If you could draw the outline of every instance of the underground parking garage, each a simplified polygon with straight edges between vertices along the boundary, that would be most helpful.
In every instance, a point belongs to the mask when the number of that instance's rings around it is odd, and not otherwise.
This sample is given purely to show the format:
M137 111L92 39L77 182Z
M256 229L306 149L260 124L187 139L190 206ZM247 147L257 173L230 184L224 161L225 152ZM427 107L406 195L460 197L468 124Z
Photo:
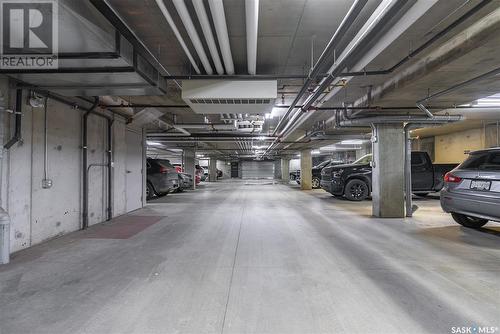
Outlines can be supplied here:
M498 333L500 325L500 58L500 2L496 0L449 1L367 0L140 0L37 0L14 1L0 0L0 137L3 147L0 159L0 333Z

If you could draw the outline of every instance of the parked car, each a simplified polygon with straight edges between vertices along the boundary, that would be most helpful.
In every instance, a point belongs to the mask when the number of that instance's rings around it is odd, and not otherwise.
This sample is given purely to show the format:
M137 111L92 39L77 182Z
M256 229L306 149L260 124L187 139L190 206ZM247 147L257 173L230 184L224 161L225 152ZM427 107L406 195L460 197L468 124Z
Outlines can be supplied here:
M456 168L447 174L444 179L445 185L441 193L441 205L444 211L451 214L453 218L458 224L471 228L479 228L486 224L489 220L500 222L500 148L491 149L472 152L466 160Z
M339 165L324 168L321 174L321 187L328 192L336 196L344 196L347 200L360 201L364 200L370 196L372 189L372 166L371 168L372 154L363 157L351 164ZM456 167L456 164L433 164L429 156L426 152L412 152L411 156L412 182L412 192L417 195L421 196L425 196L432 192L440 191L444 185L443 178L446 173Z
M185 190L186 189L191 189L193 185L193 179L192 175L186 173L178 172L179 182L178 192L181 192Z
M170 164L169 160L155 159L147 158L147 174L146 195L148 200L153 198L155 196L162 196L174 191L179 187L179 179L178 174L174 166Z
M202 167L198 165L195 166L196 172L196 177L199 178L199 182L197 179L197 183L198 185L201 181L202 182L206 181L206 176L207 178L208 172L205 176L205 169Z
M312 168L312 188L315 189L319 189L321 186L320 181L321 183L321 172L325 167L330 166L340 165L344 163L343 162L334 160L335 159L329 159ZM296 181L299 185L301 181L300 174L300 169L295 172L296 177Z

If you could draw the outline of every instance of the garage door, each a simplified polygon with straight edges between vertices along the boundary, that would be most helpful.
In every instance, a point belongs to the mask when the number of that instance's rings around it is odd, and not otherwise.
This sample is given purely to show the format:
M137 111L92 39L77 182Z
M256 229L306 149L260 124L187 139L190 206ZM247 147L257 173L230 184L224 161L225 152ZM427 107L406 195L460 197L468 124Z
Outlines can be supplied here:
M242 179L274 179L274 162L268 161L242 161Z

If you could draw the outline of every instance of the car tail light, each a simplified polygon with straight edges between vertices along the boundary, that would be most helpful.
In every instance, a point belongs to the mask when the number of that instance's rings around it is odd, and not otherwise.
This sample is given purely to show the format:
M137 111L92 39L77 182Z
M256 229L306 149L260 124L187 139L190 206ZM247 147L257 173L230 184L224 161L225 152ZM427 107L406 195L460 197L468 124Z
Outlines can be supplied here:
M459 177L454 175L449 172L445 174L444 181L450 183L458 183L462 181L462 178Z

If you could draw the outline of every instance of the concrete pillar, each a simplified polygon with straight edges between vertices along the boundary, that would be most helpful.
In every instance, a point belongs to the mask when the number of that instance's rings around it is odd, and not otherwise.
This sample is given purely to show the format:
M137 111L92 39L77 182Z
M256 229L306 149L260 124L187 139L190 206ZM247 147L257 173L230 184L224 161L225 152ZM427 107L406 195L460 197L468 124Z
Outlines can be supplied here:
M289 169L290 161L289 159L283 159L282 157L281 162L281 179L285 182L289 182L290 180L290 173Z
M217 159L214 158L210 158L209 163L209 182L216 182L217 180Z
M305 150L301 151L301 164L300 181L301 189L304 190L312 190L312 156L310 148L309 150Z
M195 167L196 163L196 153L194 149L185 149L183 153L183 160L184 172L188 174L191 174L193 178L193 184L192 189L195 190L196 188L196 171Z
M400 218L405 217L404 185L405 181L404 174L405 155L404 157L405 139L403 124L375 124L373 134L374 138L373 149L373 169L372 196L373 214L375 217L388 218Z

